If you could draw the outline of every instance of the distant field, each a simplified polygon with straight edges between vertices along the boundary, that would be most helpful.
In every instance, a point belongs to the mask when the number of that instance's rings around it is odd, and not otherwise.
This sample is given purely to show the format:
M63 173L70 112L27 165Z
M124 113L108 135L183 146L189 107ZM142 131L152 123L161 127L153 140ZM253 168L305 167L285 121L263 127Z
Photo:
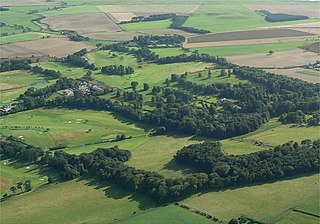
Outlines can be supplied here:
M309 44L313 42L312 40L308 41L302 40L303 41L299 41L277 42L272 43L250 44L237 45L223 46L218 46L206 47L192 48L192 50L197 50L202 53L207 53L211 55L225 57L223 56L242 55L258 53L267 53L271 50L275 51L275 52L279 51L292 50Z
M234 56L229 56L225 58L230 61L238 65L245 66L249 66L263 68L281 68L293 66L299 66L306 65L310 63L315 63L319 58L318 54L311 52L305 51L301 49L297 49L293 50L274 52L273 54L263 53L253 54Z
M13 43L9 44L1 45L0 44L1 58L25 57L32 57L32 55L35 57L42 57L46 56L55 57L63 57L85 48L89 51L95 47L79 42L74 42L64 38L46 38L42 39L21 42Z
M76 14L91 13L99 13L100 11L96 6L92 5L83 5L79 6L70 6L66 8L56 9L57 10L52 9L48 11L41 12L40 14L46 17L48 17L60 15Z
M265 69L265 71L282 75L285 75L294 78L296 78L313 83L320 83L319 72L311 70L304 69L298 68L292 68L290 69Z
M14 43L15 42L26 41L39 39L44 36L46 37L48 36L52 36L52 35L45 33L29 32L31 33L24 33L13 35L0 37L0 44Z
M50 6L51 5L55 5L56 3L51 1L41 0L29 0L17 1L3 0L5 1L1 1L0 6L31 6L46 5Z
M300 31L289 29L277 28L279 29L266 29L256 30L242 31L232 32L218 33L201 35L197 36L193 36L188 38L188 43L214 42L225 41L243 40L256 39L278 38L285 37L311 36L312 36L312 34Z
M1 222L6 223L28 223L41 224L46 223L51 224L62 223L60 224L81 223L110 223L120 219L125 219L130 217L135 213L139 214L140 212L154 207L155 205L151 200L139 194L133 194L127 191L123 190L117 186L108 184L100 185L94 181L88 180L74 180L53 185L49 185L36 190L36 191L9 200L1 203Z
M92 143L101 142L104 140L114 140L118 134L125 134L128 136L145 136L146 131L136 125L124 123L123 121L117 119L108 112L89 111L61 109L40 109L23 112L22 113L5 116L0 120L1 133L7 136L11 135L25 139L25 142L31 144L43 147L49 147L58 145L79 146Z
M315 175L280 181L272 183L268 183L260 185L250 186L233 189L227 189L223 191L205 193L201 194L195 195L181 202L186 205L192 208L200 210L212 215L226 222L232 218L236 218L242 215L244 215L266 223L274 223L286 217L286 215L290 213L292 208L298 207L305 201L319 192L319 174L315 174ZM292 219L293 223L299 224L303 223Z
M185 53L181 48L157 48L155 49L149 49L153 52L154 52L161 57L175 56L178 55Z
M173 224L171 223L178 224L212 224L216 223L206 218L199 215L191 212L187 210L174 205L170 205L165 207L160 207L140 214L136 216L131 217L123 221L115 222L115 224L135 224L139 223L148 224Z
M318 77L319 79L320 75L320 71L305 70L301 71L298 73L304 74L310 76Z
M137 69L138 65L136 58L134 56L122 53L106 51L107 50L100 50L98 51L87 54L87 58L89 59L90 63L93 63L97 66L104 66L112 64L113 65L121 65L132 66Z
M158 21L138 22L136 23L121 24L120 27L125 30L128 31L137 31L142 30L159 29L168 28L172 22L171 20L160 20Z
M320 42L317 42L313 43L309 45L301 47L302 49L316 53L320 53Z
M49 25L51 29L58 31L63 30L70 30L75 31L79 33L105 32L116 32L121 30L106 14L98 12L99 13L91 13L71 14L51 16L45 18L41 20L41 22Z

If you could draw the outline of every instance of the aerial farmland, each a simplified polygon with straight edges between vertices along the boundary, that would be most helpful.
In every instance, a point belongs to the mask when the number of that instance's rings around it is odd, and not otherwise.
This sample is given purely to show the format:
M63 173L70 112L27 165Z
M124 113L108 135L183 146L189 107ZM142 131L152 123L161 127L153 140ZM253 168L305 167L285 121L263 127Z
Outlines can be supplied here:
M167 0L163 1L129 0L2 0L0 6L0 224L84 223L89 224L306 224L317 224L320 220L319 180L320 152L320 64L319 59L320 1L252 0Z

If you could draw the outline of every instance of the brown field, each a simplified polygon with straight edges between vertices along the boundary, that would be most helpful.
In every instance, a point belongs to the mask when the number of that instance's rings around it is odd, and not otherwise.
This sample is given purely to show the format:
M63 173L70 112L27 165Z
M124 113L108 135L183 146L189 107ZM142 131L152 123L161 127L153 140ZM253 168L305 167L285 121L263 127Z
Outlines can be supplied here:
M267 54L263 53L233 56L225 57L230 61L241 66L249 66L261 68L283 68L293 66L300 66L305 65L311 63L315 63L319 58L319 54L311 52L300 49L294 49L296 50L284 51L276 52L272 54Z
M134 17L137 16L133 13L129 13L131 12L127 13L110 13L110 14L114 19L116 22L129 21Z
M57 3L53 2L49 2L45 0L20 0L18 1L2 1L0 2L0 6L30 6L47 5L54 5Z
M133 31L129 31L123 32L125 31L119 32L106 32L88 33L83 35L92 39L103 40L107 40L124 41L132 39L134 36L141 35L156 35L175 34L179 34L185 36L189 36L190 34L183 31L172 29L151 29L153 30Z
M41 22L49 25L51 29L56 30L70 30L75 31L81 34L85 33L102 32L111 32L122 31L113 20L104 13L85 13L83 14L70 14L66 15L50 16L45 18L41 20Z
M223 46L238 45L257 44L271 43L280 42L285 41L283 42L294 41L302 41L310 38L307 37L284 37L282 38L277 38L257 39L242 40L228 41L222 41L212 42L192 43L186 43L185 41L184 46L186 48L197 48L201 47L218 46ZM312 36L309 37L312 38L314 37Z
M295 30L282 28L277 28L279 29L263 29L259 30L239 31L232 32L216 33L206 34L204 35L192 36L188 38L187 43L193 43L210 42L229 41L242 40L259 39L278 38L291 37L312 36L312 34Z
M318 42L305 46L301 47L301 49L316 53L318 53L319 55L320 51L320 42Z
M292 68L290 69L263 69L266 71L272 73L289 76L289 77L296 78L309 82L314 83L320 83L320 78L318 77L307 75L301 73L299 73L305 69L297 68Z
M85 48L88 50L92 50L94 47L87 45L83 43L70 41L64 38L50 38L46 39L41 39L29 41L0 45L1 58L25 57L30 57L34 54L34 57L41 57L45 56L54 57L64 57L75 52Z
M320 35L320 22L313 22L309 23L305 23L297 24L282 26L277 27L278 28L287 28L304 32L306 32L317 35ZM277 28L275 27L273 27L273 28ZM271 28L270 26L269 28Z
M250 5L246 5L246 7L253 11L260 10L266 10L272 13L282 13L294 15L303 15L307 16L311 18L319 18L320 16L320 15L319 11L315 8L308 7L304 5L290 5L286 4L282 5L262 5L248 4Z
M5 178L0 176L0 191L8 189L11 185L11 182Z

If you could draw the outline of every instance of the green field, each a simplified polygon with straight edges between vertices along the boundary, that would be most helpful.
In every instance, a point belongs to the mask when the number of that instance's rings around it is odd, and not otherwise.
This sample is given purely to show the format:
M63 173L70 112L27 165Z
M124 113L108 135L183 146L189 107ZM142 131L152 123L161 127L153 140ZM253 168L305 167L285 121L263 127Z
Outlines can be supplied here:
M108 65L120 65L131 66L135 68L137 68L138 64L136 59L134 56L122 53L108 51L106 50L101 50L87 54L87 58L89 59L90 63L94 63L96 66L101 67Z
M247 44L241 45L219 46L208 47L198 48L194 48L191 50L197 50L201 53L207 53L211 55L225 57L223 56L241 55L259 53L266 53L266 54L271 50L275 51L273 52L279 51L292 50L297 48L303 46L310 44L317 41L310 40L306 40L308 41L303 41L281 42L270 43L258 44Z
M153 52L154 52L161 57L175 56L177 55L184 54L183 50L180 48L156 48L152 49L149 49Z
M8 36L0 37L0 44L4 44L18 42L32 40L40 39L43 36L48 36L48 35L44 33L39 33L31 32L29 33L25 33L13 35Z
M274 223L286 217L293 208L297 207L312 196L316 196L317 192L319 192L319 174L303 177L259 185L243 187L235 189L227 189L223 191L205 193L201 194L195 195L181 202L192 208L200 210L212 215L224 221L228 221L232 218L237 218L242 215L246 215L259 221L270 223ZM304 222L291 222L297 224L305 223Z
M44 78L38 75L29 72L16 70L17 71L4 72L0 73L0 81L1 79L0 88L0 92L1 96L0 105L1 105L14 102L20 94L24 93L29 87L33 86L36 88L43 88L53 82L51 80L48 84L48 82L46 82Z
M318 71L307 70L303 70L303 71L298 72L305 75L306 75L318 77L320 77L320 72Z
M22 113L9 115L2 118L0 122L1 126L1 133L6 136L11 135L25 139L25 142L31 144L43 147L49 147L58 145L79 146L101 142L104 140L113 140L119 134L124 134L135 137L138 136L145 135L146 131L134 124L128 124L116 118L108 112L102 112L86 110L85 111L61 109L40 109L36 110L28 111Z
M120 27L125 30L128 31L137 31L142 30L159 29L168 28L172 22L170 21L172 20L161 20L157 21L150 21L133 23L121 24Z
M51 224L62 223L60 224L81 223L110 223L120 219L124 219L130 217L135 213L139 214L141 211L149 209L155 206L155 204L142 195L136 194L132 194L116 186L106 184L102 185L90 180L74 180L53 185L49 185L39 188L35 191L6 201L1 204L1 222L10 224L19 223L28 223L41 224L46 223Z
M113 224L136 224L140 223L147 224L173 224L171 223L178 224L212 224L216 223L206 218L174 205L169 205L169 206L157 208L147 212L139 214L139 215L131 217L123 221L116 222Z
M314 22L319 20L314 19L291 21L287 22L283 22L269 23L265 21L263 16L255 12L250 10L244 5L245 1L239 2L239 1L232 4L227 4L224 2L218 2L215 4L205 4L200 6L189 18L184 25L191 27L195 27L208 30L212 32L222 32L240 30L244 30L253 29L271 26L276 26L300 23Z
M73 14L90 13L97 13L101 12L96 6L90 5L84 5L80 6L69 6L69 7L56 10L53 9L49 11L41 12L41 15L46 16L44 17L52 16L69 14Z

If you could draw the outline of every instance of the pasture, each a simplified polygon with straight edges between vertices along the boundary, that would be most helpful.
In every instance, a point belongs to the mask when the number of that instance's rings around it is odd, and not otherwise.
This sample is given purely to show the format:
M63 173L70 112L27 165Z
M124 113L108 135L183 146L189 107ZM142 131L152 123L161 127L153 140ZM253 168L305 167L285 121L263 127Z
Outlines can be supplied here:
M29 33L24 33L13 35L0 37L0 44L6 44L11 43L24 41L33 40L39 39L44 36L52 36L49 34L43 33L31 32Z
M139 214L140 212L155 207L154 203L145 197L139 194L133 194L114 185L103 184L103 185L97 183L93 180L88 179L78 180L79 179L41 187L32 192L9 200L2 203L1 208L1 222L8 223L32 223L39 224L46 223L51 224L59 223L63 224L76 223L110 223L117 220L131 217L134 213Z
M233 218L237 218L242 215L244 215L266 223L275 223L286 217L291 212L293 208L299 207L300 205L311 197L315 197L319 189L319 174L316 174L308 176L295 178L271 183L267 183L259 185L249 186L233 189L227 189L220 191L197 194L181 202L194 209L198 209L214 216L226 222ZM301 224L305 222L297 222Z
M151 210L129 218L122 221L116 222L113 224L135 224L139 223L148 224L173 224L171 223L178 224L212 224L216 223L206 218L199 215L191 212L187 210L174 205L168 205L170 206L156 208Z

